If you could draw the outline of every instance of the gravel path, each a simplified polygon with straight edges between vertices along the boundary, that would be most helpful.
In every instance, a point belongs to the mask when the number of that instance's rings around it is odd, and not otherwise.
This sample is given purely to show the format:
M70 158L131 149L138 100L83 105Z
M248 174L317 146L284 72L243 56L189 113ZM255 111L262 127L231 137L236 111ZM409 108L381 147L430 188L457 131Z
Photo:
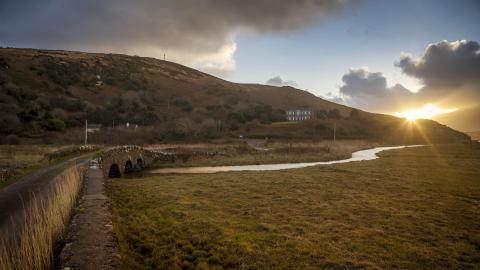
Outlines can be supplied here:
M112 230L113 228L111 219L110 208L111 204L109 198L105 196L104 177L101 170L97 166L92 166L88 170L84 184L83 193L75 215L72 220L66 240L67 243L61 253L60 258L61 269L98 269L107 270L120 268L120 259L118 243Z

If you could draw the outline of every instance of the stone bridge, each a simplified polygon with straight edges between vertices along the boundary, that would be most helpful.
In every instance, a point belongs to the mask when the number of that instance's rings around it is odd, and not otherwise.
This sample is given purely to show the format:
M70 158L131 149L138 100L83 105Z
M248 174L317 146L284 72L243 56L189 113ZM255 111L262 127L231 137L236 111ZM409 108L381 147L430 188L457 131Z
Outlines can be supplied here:
M147 149L137 146L131 145L129 146L121 146L110 148L102 153L99 163L105 177L112 178L119 178L129 173L141 170L150 166L154 162L159 162L172 163L178 161L183 162L187 162L190 158L198 156L211 157L219 155L223 156L227 154L220 152L198 151L194 151L182 149L169 149L163 150Z
M103 153L102 153L99 164L105 177L112 178L118 178L132 172L139 171L146 168L156 160L163 160L169 162L175 161L176 157L174 154L148 150L137 146L117 146L109 149Z

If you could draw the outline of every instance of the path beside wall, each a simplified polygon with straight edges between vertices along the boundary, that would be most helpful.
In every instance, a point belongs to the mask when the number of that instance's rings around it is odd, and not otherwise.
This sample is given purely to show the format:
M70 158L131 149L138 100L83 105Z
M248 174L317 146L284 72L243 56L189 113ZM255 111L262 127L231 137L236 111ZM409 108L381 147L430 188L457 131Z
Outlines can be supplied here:
M94 165L89 168L85 181L81 199L69 228L65 246L61 253L60 258L61 269L119 269L121 265L118 244L113 232L110 210L110 202L109 198L105 196L105 180L101 169Z

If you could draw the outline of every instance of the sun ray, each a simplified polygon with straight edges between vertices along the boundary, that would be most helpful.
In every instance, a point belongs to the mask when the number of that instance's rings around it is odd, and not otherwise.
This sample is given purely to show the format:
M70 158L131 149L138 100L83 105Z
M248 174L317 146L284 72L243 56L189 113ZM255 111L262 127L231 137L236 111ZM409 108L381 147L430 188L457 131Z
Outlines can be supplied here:
M457 108L453 108L445 109L433 104L428 103L423 106L423 107L415 109L411 109L403 111L404 112L395 112L394 115L398 117L407 119L408 121L412 122L418 119L429 119L435 116L442 114L453 112L457 110Z
M436 156L438 157L439 162L441 162L442 166L448 166L448 165L445 159L441 158L441 156L436 147L435 143L432 142L423 129L421 121L414 121L409 123L418 131L418 133L423 139L429 147L430 151Z

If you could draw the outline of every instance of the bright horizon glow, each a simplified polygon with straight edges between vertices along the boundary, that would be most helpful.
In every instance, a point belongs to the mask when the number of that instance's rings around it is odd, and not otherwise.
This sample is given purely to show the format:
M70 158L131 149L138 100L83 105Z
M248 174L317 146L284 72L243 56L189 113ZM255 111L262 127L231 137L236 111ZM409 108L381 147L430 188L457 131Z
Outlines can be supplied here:
M404 118L411 122L416 120L419 119L429 119L435 116L442 114L453 112L457 110L457 108L446 109L442 108L439 107L433 104L428 103L423 106L423 107L415 109L411 109L401 112L395 112L394 115L401 118Z

